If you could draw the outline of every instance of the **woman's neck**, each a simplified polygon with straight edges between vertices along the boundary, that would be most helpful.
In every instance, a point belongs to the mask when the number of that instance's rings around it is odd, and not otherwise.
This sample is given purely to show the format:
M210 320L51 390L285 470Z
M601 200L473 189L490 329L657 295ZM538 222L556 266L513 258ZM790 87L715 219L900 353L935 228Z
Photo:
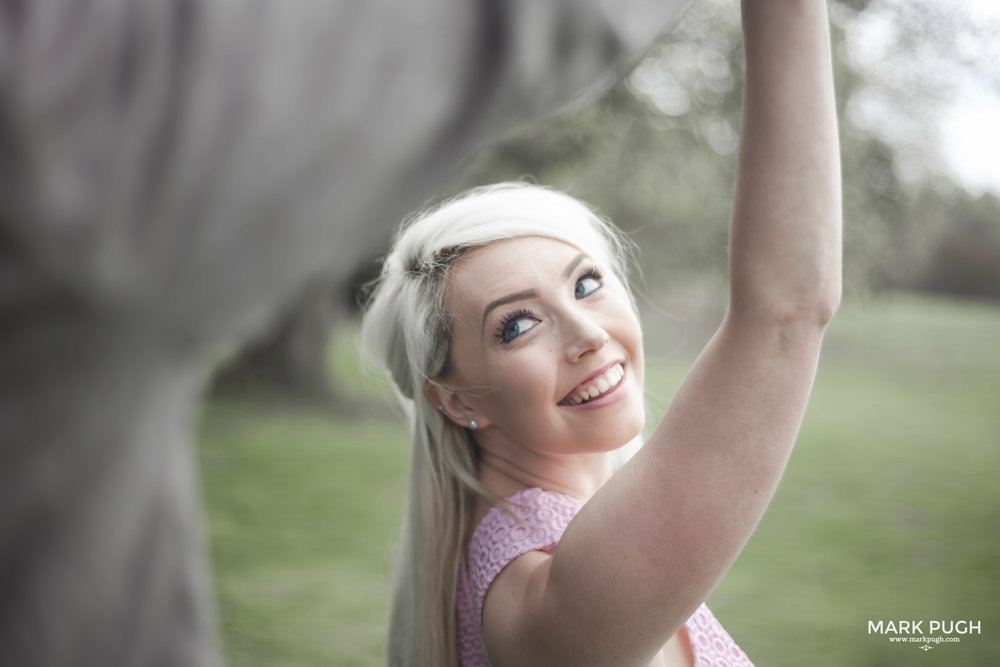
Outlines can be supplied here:
M611 456L606 453L559 455L545 455L535 454L530 462L493 452L488 448L480 447L479 478L485 487L499 497L505 498L522 489L536 487L565 494L585 501L590 498L612 474Z

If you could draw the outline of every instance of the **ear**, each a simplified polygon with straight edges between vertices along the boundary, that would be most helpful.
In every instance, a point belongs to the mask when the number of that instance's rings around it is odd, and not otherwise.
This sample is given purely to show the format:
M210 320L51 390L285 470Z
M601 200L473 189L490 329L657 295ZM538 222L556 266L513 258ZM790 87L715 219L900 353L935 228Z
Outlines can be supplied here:
M484 416L466 401L462 393L457 388L448 386L428 379L425 385L425 392L432 405L436 406L446 417L458 425L468 428L471 422L475 421L480 430L490 423Z

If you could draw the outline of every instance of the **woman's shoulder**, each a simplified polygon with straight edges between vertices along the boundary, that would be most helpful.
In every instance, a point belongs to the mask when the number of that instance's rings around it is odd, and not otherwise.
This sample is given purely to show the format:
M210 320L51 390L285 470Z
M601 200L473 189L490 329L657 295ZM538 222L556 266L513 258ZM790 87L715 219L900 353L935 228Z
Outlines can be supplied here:
M480 602L493 580L505 566L518 557L530 551L552 551L572 519L583 505L583 501L561 493L543 490L539 488L527 488L519 491L505 498L502 506L491 507L474 530L468 546L466 566L470 587Z
M553 536L557 540L575 515L583 505L583 501L564 494L534 487L520 490L504 498L501 505L490 507L473 531L470 542L470 549L477 544L486 545L500 541L520 541L540 538L544 535Z
M544 490L536 487L519 490L503 500L516 516L525 521L533 520L543 523L562 518L569 520L582 508L584 501L562 493ZM503 513L502 508L492 508L499 513Z

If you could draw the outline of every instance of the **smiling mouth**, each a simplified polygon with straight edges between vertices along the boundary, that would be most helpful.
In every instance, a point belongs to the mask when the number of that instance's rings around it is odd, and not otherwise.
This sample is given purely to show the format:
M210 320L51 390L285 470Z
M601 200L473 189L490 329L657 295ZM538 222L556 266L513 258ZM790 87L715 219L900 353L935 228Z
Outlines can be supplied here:
M621 362L615 364L602 374L583 383L576 388L566 397L560 401L557 405L581 405L597 399L616 388L622 381L624 377L624 368Z

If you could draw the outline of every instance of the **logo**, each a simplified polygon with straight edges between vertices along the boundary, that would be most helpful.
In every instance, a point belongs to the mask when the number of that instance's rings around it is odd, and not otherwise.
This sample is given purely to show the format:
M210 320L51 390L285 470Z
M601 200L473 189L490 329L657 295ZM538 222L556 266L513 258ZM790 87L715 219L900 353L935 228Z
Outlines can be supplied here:
M884 636L892 643L916 644L918 648L926 653L945 643L960 643L963 636L982 635L982 621L969 619L953 620L902 619L886 620L867 620L867 634Z

